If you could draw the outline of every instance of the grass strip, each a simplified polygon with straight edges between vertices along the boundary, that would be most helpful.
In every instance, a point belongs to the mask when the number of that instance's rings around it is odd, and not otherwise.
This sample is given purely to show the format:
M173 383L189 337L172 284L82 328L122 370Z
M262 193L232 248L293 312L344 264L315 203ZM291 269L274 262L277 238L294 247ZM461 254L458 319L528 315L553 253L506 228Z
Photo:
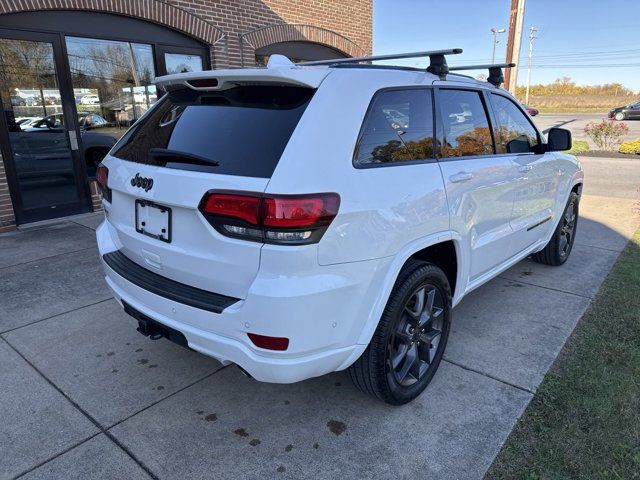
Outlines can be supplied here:
M485 479L640 479L640 230L638 230L618 259L599 292L569 339L486 475Z

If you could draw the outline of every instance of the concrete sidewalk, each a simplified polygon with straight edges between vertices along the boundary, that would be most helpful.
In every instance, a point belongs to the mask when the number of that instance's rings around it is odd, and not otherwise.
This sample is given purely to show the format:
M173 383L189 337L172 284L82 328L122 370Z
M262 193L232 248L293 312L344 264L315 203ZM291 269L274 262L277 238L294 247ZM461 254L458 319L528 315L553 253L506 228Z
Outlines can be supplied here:
M164 341L151 341L135 332L135 324L109 295L100 272L93 231L100 218L93 214L0 236L0 427L0 478L138 478L481 478L500 448L630 236L640 224L640 219L633 211L634 199L595 196L584 190L577 241L569 262L561 268L545 267L526 260L471 294L455 311L453 329L445 359L431 386L417 401L394 409L359 393L342 372L292 385L262 384L246 378L234 367L223 368L215 361Z

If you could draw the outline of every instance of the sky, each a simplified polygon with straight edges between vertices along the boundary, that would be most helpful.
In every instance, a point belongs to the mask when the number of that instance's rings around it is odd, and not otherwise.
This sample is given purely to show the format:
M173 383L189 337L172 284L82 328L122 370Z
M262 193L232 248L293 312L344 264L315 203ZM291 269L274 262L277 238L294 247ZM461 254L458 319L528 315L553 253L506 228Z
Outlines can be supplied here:
M528 37L530 27L535 26L537 30L533 46L533 67L531 71L531 83L549 83L560 77L568 76L578 84L620 83L635 91L640 91L640 0L526 0L521 53L518 74L518 85L526 84L529 42ZM374 54L382 54L463 47L464 53L448 59L449 65L491 62L493 42L491 27L508 29L510 0L374 0L373 45ZM496 49L496 61L503 62L505 58L507 33L498 34L499 42ZM429 63L426 59L397 60L392 63L423 67ZM474 74L485 72L468 72Z

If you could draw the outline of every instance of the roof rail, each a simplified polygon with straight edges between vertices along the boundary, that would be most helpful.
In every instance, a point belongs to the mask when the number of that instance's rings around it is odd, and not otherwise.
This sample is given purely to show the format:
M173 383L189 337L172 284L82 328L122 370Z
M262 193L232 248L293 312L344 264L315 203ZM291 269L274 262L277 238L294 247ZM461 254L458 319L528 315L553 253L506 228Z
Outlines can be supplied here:
M345 58L326 60L301 62L296 65L302 66L323 65L333 65L351 63L356 63L368 61L385 60L425 57L430 57L430 64L426 71L439 76L442 80L449 71L446 61L445 55L454 55L462 53L463 49L459 48L429 51L410 52L406 53L392 54Z
M493 64L475 65L457 66L449 67L450 71L470 70L485 69L489 69L489 76L487 79L488 82L497 87L504 83L504 77L502 69L505 68L511 68L517 65L514 63L504 63L500 64Z

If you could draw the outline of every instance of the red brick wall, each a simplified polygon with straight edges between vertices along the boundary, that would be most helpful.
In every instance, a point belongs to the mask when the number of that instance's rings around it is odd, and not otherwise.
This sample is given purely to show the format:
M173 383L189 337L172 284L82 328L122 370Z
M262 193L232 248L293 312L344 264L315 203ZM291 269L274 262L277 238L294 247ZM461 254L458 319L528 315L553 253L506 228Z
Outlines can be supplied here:
M307 40L326 44L351 56L369 54L372 50L372 0L163 0L0 0L0 14L39 10L58 10L73 9L114 13L141 18L165 25L189 35L211 45L212 65L219 68L249 66L254 63L255 48L276 42ZM0 232L15 228L15 220L3 164L0 157ZM98 197L94 184L91 188L93 208L99 207Z
M260 27L285 23L311 25L333 31L351 40L355 45L352 51L344 52L353 55L371 54L372 49L372 0L352 0L348 1L328 0L168 0L171 4L193 13L227 33L225 41L218 43L213 53L215 66L241 66L241 41L239 35ZM245 67L253 62L253 48L244 42ZM276 35L271 43L299 39ZM340 45L331 45L345 51ZM315 37L308 40L319 41Z

